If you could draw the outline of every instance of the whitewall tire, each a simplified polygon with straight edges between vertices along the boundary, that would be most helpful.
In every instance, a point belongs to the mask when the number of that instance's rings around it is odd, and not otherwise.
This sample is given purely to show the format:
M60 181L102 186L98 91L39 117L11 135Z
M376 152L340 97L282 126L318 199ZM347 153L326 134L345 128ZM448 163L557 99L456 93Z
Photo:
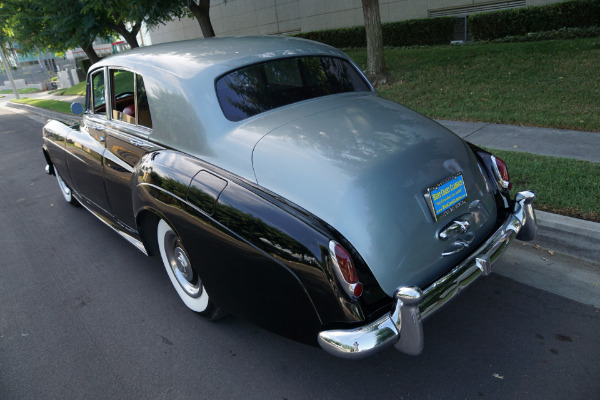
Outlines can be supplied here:
M157 238L161 259L173 286L184 303L187 307L196 312L213 320L223 317L225 313L211 302L207 293L197 272L193 269L187 253L178 235L165 220L160 219L157 228Z

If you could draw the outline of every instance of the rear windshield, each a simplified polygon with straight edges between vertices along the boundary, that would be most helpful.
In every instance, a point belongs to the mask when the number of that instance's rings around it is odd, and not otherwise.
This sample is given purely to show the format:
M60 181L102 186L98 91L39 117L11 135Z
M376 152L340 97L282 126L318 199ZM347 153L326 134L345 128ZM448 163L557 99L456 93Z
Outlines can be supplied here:
M297 102L317 97L347 92L371 91L370 86L351 64L345 60L331 57L302 57L276 60L255 65L231 72L218 79L216 83L216 89L219 102L225 116L232 121L239 121L266 111Z

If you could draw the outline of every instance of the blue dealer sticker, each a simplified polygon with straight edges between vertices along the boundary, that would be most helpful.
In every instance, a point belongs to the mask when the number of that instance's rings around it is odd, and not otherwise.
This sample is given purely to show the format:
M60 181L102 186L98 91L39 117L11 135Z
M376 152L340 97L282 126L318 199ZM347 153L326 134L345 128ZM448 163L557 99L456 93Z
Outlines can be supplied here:
M443 218L462 205L466 203L467 194L462 173L457 174L448 178L431 188L427 189L425 196L428 202L432 212L436 220Z

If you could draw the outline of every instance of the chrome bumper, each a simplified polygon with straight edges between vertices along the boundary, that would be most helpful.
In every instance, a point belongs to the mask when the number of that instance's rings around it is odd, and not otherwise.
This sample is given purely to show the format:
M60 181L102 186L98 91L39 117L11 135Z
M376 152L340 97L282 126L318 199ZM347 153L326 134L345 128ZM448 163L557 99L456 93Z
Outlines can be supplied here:
M536 194L526 191L517 193L513 212L496 232L464 261L424 290L417 287L401 287L395 290L392 311L372 323L358 328L345 330L330 330L319 333L318 340L321 347L330 354L343 358L354 359L364 358L392 345L399 351L415 356L422 352L424 343L422 320L430 316L480 276L491 274L491 266L506 249L515 237L521 240L534 240L537 229L535 215L532 204Z

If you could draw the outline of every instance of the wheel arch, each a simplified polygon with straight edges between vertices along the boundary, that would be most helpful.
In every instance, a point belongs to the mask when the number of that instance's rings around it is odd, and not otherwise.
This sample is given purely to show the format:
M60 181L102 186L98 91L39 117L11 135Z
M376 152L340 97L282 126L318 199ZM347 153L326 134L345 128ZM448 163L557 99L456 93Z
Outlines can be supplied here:
M156 230L161 217L157 211L145 208L139 211L136 216L136 223L139 235L146 250L148 256L154 256L159 254L158 240L156 234Z
M54 169L54 165L49 154L46 144L43 144L42 149L43 155L46 161L48 167L47 172L50 175L55 175Z

